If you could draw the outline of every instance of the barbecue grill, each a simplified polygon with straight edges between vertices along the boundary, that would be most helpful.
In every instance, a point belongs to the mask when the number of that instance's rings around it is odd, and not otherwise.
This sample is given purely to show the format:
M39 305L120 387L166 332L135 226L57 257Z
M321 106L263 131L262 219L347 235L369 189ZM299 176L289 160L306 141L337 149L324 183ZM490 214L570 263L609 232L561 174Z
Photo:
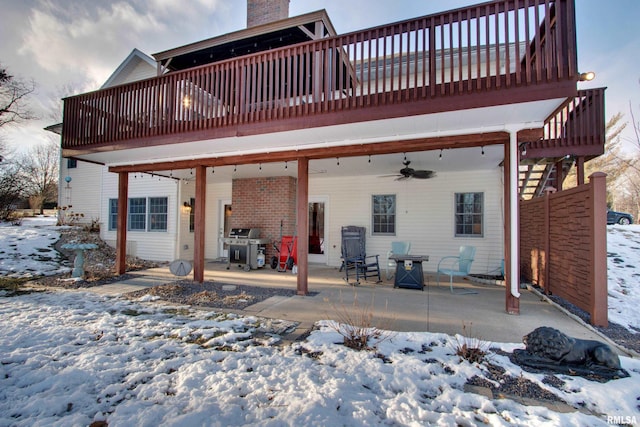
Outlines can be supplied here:
M239 267L244 267L244 271L248 271L263 266L258 264L258 254L260 249L264 252L265 246L268 242L268 239L259 239L260 232L260 228L234 228L230 230L228 237L223 239L223 242L229 245L229 252L227 269L229 269L232 263L238 264Z

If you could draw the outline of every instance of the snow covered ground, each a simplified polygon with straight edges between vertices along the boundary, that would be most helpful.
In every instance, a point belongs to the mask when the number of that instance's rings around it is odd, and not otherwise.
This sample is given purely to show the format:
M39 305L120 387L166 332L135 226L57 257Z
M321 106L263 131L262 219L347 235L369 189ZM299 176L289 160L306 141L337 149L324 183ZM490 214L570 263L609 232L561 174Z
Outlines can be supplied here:
M146 299L134 301L73 291L62 291L0 298L0 426L81 426L104 419L112 426L183 426L388 425L597 426L640 423L640 360L622 357L622 365L632 376L602 384L577 377L558 375L565 383L557 388L543 382L544 375L524 372L505 356L490 352L490 362L503 367L508 375L528 379L585 412L559 413L540 406L527 406L499 397L492 399L462 390L468 378L486 373L486 367L462 361L452 353L456 342L463 338L433 333L386 333L375 351L354 351L340 344L342 338L326 321L303 342L275 347L276 337L258 332L268 325L263 319L166 306ZM638 328L638 251L640 244L640 227L609 227L609 268L611 321ZM32 274L52 274L57 268L52 260L42 260L41 268L31 260L55 242L56 228L26 222L22 227L0 226L0 275L17 275L30 268ZM509 352L523 347L521 343L492 343L492 347Z

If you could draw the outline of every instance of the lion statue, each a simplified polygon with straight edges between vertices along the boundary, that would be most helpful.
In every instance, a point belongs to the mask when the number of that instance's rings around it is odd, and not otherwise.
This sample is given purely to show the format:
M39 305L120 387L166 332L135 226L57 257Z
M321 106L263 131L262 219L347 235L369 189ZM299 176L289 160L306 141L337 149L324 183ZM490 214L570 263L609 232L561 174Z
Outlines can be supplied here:
M621 367L618 355L605 343L593 340L583 340L570 337L558 330L550 327L539 327L522 338L526 348L525 350L513 350L514 362L524 366L541 370L553 370L571 374L594 376L607 377L608 379L629 376Z

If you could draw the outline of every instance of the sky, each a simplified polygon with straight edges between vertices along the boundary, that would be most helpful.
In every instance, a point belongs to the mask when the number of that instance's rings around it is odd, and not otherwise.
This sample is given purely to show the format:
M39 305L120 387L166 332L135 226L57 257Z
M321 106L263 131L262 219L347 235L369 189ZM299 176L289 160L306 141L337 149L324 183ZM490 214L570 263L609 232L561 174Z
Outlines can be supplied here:
M37 91L31 99L33 111L43 119L1 131L3 139L14 149L21 150L47 140L52 136L41 128L53 123L49 113L60 105L56 100L69 93L69 88L78 93L98 89L135 47L150 55L168 49L246 28L246 0L100 0L0 0L0 62L12 75L37 82ZM636 0L576 0L579 71L596 71L596 80L581 84L581 88L606 87L607 118L618 112L624 113L626 122L630 120L630 102L640 121L640 31L636 30L640 17L640 3ZM481 0L290 0L290 17L325 8L339 34L479 3ZM622 136L630 144L637 140L630 128ZM640 154L640 146L636 141L635 148Z
M308 338L288 344L280 343L280 336L296 325L291 322L169 305L148 294L134 301L120 296L100 296L95 293L64 289L13 296L0 290L0 425L25 426L55 426L88 425L93 421L106 421L109 426L286 426L389 426L459 425L524 426L576 426L639 425L640 359L620 356L621 366L630 376L601 383L574 376L555 374L557 381L551 382L545 373L529 373L510 361L507 354L525 347L522 343L484 342L475 337L426 332L398 332L381 330L367 342L375 351L356 351L341 345L346 327L329 320L321 320ZM54 247L61 228L53 226L55 218L25 218L21 227L0 222L0 276L61 273ZM622 226L608 226L609 320L631 329L640 327L637 249L640 242L640 225ZM465 382L475 376L501 384L489 375L488 362L494 371L505 369L500 379L526 380L561 399L575 409L565 413L499 394L491 398L464 390ZM488 351L486 363L468 363L454 354L462 344Z

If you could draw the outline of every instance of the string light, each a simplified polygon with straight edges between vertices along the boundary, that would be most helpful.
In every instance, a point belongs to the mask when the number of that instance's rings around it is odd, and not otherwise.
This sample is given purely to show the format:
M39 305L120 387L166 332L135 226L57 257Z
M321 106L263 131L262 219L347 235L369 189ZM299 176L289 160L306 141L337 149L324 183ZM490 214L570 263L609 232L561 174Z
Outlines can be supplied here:
M481 155L484 156L485 154L484 150L484 146L482 146L482 148Z
M260 162L259 167L260 172L262 170L262 166Z
M285 169L288 169L288 161L285 161Z
M439 155L439 160L442 160L443 155L442 152L443 154L443 149L441 149L441 151Z
M215 170L213 166L212 167L212 174L216 173L215 172Z
M371 163L371 155L369 155L368 162L369 163Z
M234 172L238 171L237 170L237 165L234 165Z
M340 164L339 157L336 157L338 167Z

